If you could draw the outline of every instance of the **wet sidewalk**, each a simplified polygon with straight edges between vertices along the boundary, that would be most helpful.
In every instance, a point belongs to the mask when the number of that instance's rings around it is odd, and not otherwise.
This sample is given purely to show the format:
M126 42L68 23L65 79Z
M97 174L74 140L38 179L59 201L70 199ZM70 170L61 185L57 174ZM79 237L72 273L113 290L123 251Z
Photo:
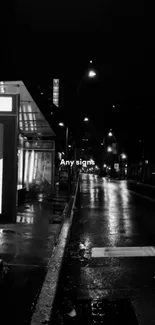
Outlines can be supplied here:
M58 196L56 202L44 200L42 202L36 201L30 202L18 207L17 214L17 224L0 224L0 257L3 259L4 263L23 263L35 265L47 265L51 252L51 250L55 240L55 236L57 236L60 230L62 219L62 213L68 200L68 196L63 194L63 195Z
M0 224L0 258L3 262L3 270L0 270L0 303L1 319L3 318L3 324L15 323L16 325L29 324L30 319L33 309L33 305L43 282L51 255L56 244L61 228L64 215L68 205L69 197L68 193L62 192L57 195L43 199L41 195L38 201L32 201L23 205L18 207L17 212L17 220L16 224Z

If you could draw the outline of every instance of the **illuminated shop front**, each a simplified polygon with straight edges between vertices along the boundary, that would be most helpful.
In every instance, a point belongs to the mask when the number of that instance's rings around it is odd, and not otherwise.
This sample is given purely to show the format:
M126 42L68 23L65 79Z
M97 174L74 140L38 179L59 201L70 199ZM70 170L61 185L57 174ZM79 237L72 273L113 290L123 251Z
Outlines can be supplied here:
M52 188L54 184L53 182L54 180L54 156L55 148L54 141L40 140L37 141L31 140L25 142L24 153L24 167L23 184L27 191L28 191L33 188L37 192L51 191Z
M55 143L54 139L55 135L53 131L36 104L22 81L16 82L6 82L0 83L0 217L8 221L15 222L16 206L21 203L26 191L30 191L32 188L38 192L51 191L54 189L55 159Z
M19 152L18 159L19 163L18 170L18 189L25 188L27 192L32 189L37 192L46 191L50 191L54 188L55 160L55 142L51 139L55 135L52 130L48 123L45 119L42 114L39 110L35 103L24 102L20 104L19 115L19 130L24 136L20 135L19 144Z
M19 95L19 91L18 87L10 86L7 90L3 82L1 82L0 85L0 222L15 222L16 216L16 206L17 184L17 145L18 123L18 119Z

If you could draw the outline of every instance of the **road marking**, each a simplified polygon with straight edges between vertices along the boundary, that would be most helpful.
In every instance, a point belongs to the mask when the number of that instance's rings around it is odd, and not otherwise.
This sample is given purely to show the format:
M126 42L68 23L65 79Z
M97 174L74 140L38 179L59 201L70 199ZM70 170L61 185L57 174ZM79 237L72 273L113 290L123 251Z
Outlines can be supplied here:
M155 203L155 199L153 199L147 196L145 196L139 193L137 193L133 191L129 190L129 192L135 195L139 196L152 202Z
M91 257L95 258L106 257L142 257L155 256L155 248L152 246L144 247L93 247L91 251Z

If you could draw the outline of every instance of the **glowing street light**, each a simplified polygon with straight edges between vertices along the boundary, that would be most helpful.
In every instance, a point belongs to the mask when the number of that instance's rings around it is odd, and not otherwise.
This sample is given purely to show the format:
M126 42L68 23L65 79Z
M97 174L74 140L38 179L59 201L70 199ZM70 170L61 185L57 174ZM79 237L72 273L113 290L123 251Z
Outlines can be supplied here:
M95 71L91 69L90 71L89 69L88 76L90 78L94 78L96 76L96 72Z
M110 131L108 134L108 136L112 137L110 136L112 136L112 132Z
M126 159L127 158L126 154L122 153L124 154L121 154L122 159Z
M84 119L84 122L88 122L89 120L88 116L87 118L86 116Z
M66 158L68 158L68 127L66 126L65 125L63 122L59 122L58 126L59 125L61 127L65 127L66 129Z
M65 126L63 122L61 122L60 121L59 126L64 127Z
M110 147L108 147L107 150L108 152L112 152L112 148Z

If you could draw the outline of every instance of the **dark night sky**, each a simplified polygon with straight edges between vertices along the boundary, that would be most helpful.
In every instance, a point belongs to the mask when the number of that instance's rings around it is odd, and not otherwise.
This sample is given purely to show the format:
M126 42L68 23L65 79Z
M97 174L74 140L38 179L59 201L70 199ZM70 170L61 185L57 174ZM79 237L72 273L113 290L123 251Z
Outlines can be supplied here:
M149 7L148 2L140 1L103 1L64 1L60 0L55 1L43 0L45 1L16 0L13 10L15 15L11 15L11 20L1 22L6 33L2 33L1 50L1 80L19 79L31 84L36 83L46 84L50 83L53 77L57 76L63 79L65 86L65 113L66 119L73 119L76 126L84 114L89 115L98 130L104 133L109 127L113 128L118 138L128 145L130 139L154 136L155 104L155 53L153 8ZM81 84L78 99L75 95L78 84L88 66L91 58L98 73L97 81L90 83L87 79ZM112 110L112 104L115 104L116 108Z

